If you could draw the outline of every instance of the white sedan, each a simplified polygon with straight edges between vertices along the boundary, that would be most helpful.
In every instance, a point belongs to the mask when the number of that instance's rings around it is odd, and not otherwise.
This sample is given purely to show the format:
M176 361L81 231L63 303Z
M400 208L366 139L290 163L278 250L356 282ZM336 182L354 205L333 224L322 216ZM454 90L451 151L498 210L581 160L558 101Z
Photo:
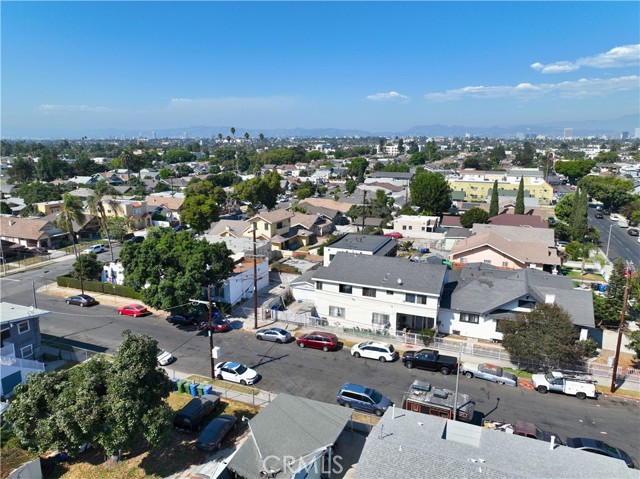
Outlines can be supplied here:
M165 366L175 361L175 357L169 352L162 350L158 350L157 358L158 362L161 366Z
M393 361L399 356L392 344L374 341L367 341L354 345L351 349L351 353L354 357L358 358L362 357L377 360L381 362Z
M244 385L252 385L258 380L258 373L242 364L234 362L222 362L215 365L214 372L216 379L232 381Z

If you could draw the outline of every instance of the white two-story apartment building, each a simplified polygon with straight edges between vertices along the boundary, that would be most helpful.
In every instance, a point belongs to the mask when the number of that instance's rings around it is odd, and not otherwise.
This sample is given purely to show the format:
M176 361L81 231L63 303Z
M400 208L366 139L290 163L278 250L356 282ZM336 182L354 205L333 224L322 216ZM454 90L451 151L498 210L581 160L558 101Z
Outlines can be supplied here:
M393 331L407 329L418 331L435 328L441 294L447 277L447 266L413 263L401 258L338 252L328 266L320 268L313 277L315 284L315 303L316 313L331 326L380 331L387 329Z

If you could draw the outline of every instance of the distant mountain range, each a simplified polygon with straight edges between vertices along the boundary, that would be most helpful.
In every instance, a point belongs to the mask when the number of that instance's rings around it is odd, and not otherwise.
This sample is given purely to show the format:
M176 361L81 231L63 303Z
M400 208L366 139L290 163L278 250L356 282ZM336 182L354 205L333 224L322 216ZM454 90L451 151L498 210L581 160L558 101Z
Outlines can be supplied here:
M519 134L528 135L543 135L549 137L562 137L566 128L573 128L573 137L602 136L619 137L625 130L632 138L636 128L640 127L640 114L632 114L609 120L560 121L536 124L525 124L510 126L473 127L469 126L436 124L415 126L403 131L369 131L357 129L319 128L300 128L286 129L280 128L259 130L236 127L236 136L240 138L247 131L253 139L262 133L268 138L313 138L366 137L370 136L399 137L415 136L438 137L461 137L467 134L473 136L497 138L512 138ZM225 136L230 135L230 126L189 126L177 128L149 130L115 129L100 129L69 131L54 130L17 135L5 130L3 135L5 139L17 138L48 139L66 138L71 139L86 137L92 139L125 138L165 138L216 138L219 132Z

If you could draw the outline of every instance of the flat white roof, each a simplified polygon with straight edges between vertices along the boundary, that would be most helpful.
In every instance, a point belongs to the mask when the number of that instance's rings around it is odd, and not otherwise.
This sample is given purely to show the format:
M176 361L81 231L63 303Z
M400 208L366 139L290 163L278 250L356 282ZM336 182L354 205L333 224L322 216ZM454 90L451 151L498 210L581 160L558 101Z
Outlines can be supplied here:
M8 323L21 320L49 315L50 311L34 308L30 306L25 306L4 302L0 302L0 323Z

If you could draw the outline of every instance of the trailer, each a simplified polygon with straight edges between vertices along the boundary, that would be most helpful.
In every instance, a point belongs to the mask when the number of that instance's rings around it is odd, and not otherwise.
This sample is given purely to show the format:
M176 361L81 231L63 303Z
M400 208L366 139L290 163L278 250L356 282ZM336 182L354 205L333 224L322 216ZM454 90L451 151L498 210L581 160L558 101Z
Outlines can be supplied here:
M433 387L427 381L415 380L411 385L403 397L402 404L403 409L409 410L426 414L452 419L453 415L454 407L457 407L457 419L463 421L468 422L472 421L475 409L475 402L471 396L463 393L458 393L457 398L457 404L454 405L455 401L455 393L446 389Z

